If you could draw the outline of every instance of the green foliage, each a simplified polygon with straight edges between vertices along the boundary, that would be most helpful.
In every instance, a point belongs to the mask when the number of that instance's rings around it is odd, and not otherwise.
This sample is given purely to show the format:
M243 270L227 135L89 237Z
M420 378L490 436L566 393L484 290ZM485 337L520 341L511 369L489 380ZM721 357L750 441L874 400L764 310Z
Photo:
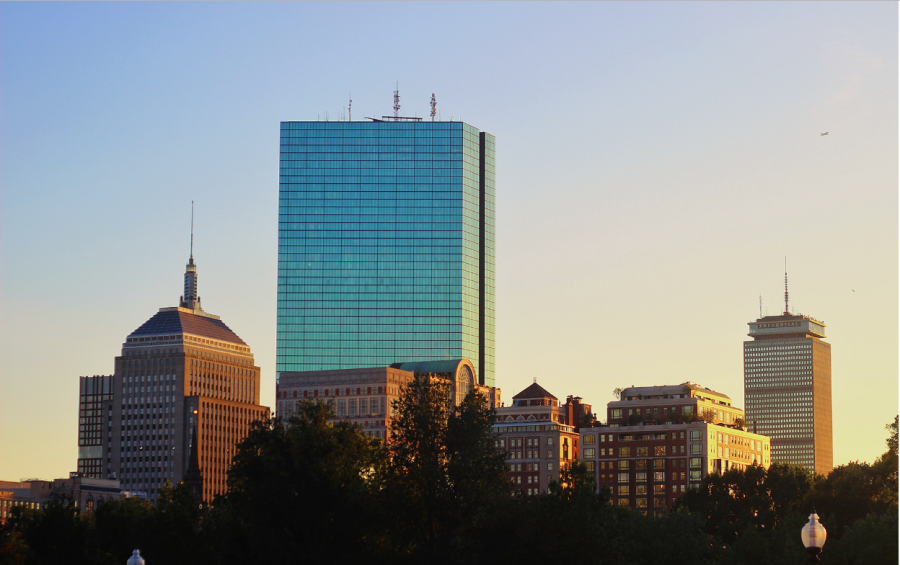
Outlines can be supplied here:
M286 421L277 419L254 423L248 435L239 445L228 476L228 493L214 501L209 527L216 543L213 550L219 563L292 562L301 554L313 560L347 561L364 557L366 525L375 519L370 502L371 478L385 462L380 440L366 436L359 427L345 421L329 423L334 417L332 404L310 399L299 403L296 414Z
M471 552L474 536L495 505L509 497L511 489L506 476L506 455L497 449L492 428L495 412L476 391L470 391L458 408L450 402L450 392L446 382L421 374L405 387L401 396L394 404L393 434L389 446L390 461L385 469L381 499L388 527L382 531L382 554L438 562Z
M886 443L888 448L888 451L896 456L898 451L898 417L896 414L893 422L885 426L889 433Z

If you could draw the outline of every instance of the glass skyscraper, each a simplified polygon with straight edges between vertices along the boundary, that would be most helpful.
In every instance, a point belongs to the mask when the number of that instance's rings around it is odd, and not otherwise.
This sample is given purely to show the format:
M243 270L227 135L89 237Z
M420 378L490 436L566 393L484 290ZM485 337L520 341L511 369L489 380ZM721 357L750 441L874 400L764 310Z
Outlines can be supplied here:
M480 384L494 385L495 191L494 137L462 122L375 121L367 122L282 122L281 127L277 355L277 372L386 366L392 363L467 358L473 362Z

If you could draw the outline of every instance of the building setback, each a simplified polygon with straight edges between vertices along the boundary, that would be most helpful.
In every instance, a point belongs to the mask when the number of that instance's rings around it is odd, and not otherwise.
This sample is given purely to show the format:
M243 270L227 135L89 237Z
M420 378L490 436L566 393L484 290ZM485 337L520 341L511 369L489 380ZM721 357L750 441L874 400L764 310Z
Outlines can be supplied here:
M462 122L429 122L402 118L367 122L283 122L281 126L277 355L277 374L382 366L425 359L470 359L482 385L494 386L494 326L495 234L494 137Z
M756 465L768 468L771 461L769 438L745 430L742 410L732 406L728 396L689 382L680 385L625 388L621 394L621 400L607 403L607 426L580 429L582 449L581 458L594 475L598 488L610 487L613 503L647 512L659 513L672 507L673 502L689 488L697 488L704 477L709 474Z
M268 408L259 404L260 373L249 346L217 317L202 310L197 292L197 271L191 255L185 274L185 292L178 307L163 308L126 338L121 355L115 359L115 372L111 380L112 398L101 401L104 439L101 452L102 474L120 479L123 488L140 493L154 501L166 479L176 483L187 478L191 448L195 448L202 480L201 499L208 501L226 490L226 474L237 443L246 435L251 422L268 416ZM200 487L194 472L192 486Z
M114 375L79 377L79 445L77 467L77 471L87 477L99 479L105 478L102 454L103 446L109 434L108 430L109 416L104 408L112 400Z

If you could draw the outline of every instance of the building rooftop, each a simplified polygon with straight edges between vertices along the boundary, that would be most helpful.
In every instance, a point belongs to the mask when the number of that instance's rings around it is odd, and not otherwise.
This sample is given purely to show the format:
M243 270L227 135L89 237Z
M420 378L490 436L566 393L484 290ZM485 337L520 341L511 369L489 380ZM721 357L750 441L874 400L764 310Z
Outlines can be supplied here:
M516 395L513 396L513 400L520 399L545 398L550 398L555 400L559 400L557 398L535 382L531 385Z
M448 374L454 377L461 364L468 360L462 359L427 361L394 363L389 366L393 368L418 374Z
M676 385L669 385L637 387L632 386L624 389L621 395L621 399L626 399L639 396L644 399L661 398L685 394L685 387L689 388L692 392L691 396L704 395L711 395L730 400L730 397L722 393L701 386L690 381Z
M245 345L247 344L219 319L192 313L188 308L162 308L160 311L128 336L129 338L153 335L161 335L185 333L238 344Z

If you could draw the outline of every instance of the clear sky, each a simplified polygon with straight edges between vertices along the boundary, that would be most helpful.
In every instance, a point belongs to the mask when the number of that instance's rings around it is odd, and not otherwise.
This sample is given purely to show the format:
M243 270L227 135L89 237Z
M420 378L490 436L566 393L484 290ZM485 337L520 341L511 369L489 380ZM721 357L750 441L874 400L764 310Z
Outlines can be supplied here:
M602 411L614 387L694 381L727 394L743 407L742 343L763 299L764 314L783 310L783 260L788 257L792 308L825 321L832 349L835 464L873 459L885 450L883 426L898 412L898 4L893 2L379 3L0 3L0 474L0 479L64 476L76 468L79 375L110 374L124 338L162 307L177 305L189 243L190 201L196 201L195 252L203 306L218 315L252 347L263 376L263 404L274 404L279 121L339 119L352 92L354 119L389 114L398 80L403 114L427 116L432 91L442 119L461 119L497 136L497 381L506 400L536 379L556 396L578 395Z

